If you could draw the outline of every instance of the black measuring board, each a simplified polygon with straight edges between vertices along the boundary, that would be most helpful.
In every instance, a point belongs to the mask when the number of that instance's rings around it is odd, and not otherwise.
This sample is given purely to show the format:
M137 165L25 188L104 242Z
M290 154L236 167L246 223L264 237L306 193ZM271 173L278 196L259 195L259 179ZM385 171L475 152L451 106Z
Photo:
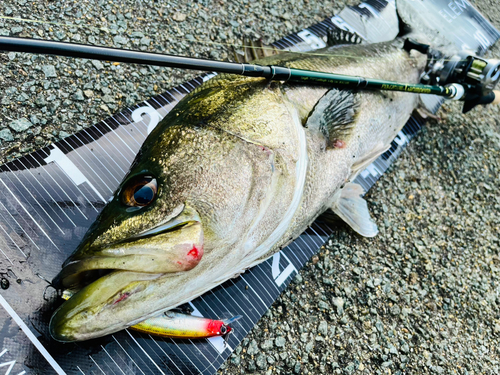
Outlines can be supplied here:
M215 75L206 74L141 103L125 109L111 117L54 144L0 167L0 262L11 287L0 291L0 317L6 322L0 332L0 363L12 362L12 374L20 375L35 370L39 373L100 374L214 374L309 259L326 242L333 229L319 219L288 247L235 279L231 279L191 302L196 314L209 317L220 317L226 315L244 315L233 326L234 330L227 340L216 338L205 340L179 340L160 338L128 330L98 339L76 344L58 344L46 334L54 297L44 300L45 282L40 277L50 280L58 273L63 262L76 246L122 180L145 138L181 98ZM392 37L394 1L369 0L359 5L347 8L339 14L274 42L276 48L297 51L308 51L326 46L326 36L329 28L340 28L357 32L368 41L377 41L384 35ZM496 41L500 35L485 19L466 2L459 1L462 13L452 20L453 27L446 27L446 35L461 48L464 43L481 54ZM423 125L422 119L411 118L393 142L391 148L359 175L356 181L367 191L386 170ZM449 8L449 1L407 1L411 5L418 2L419 10L443 18L443 9ZM381 19L376 33L365 34L367 19ZM432 97L427 105L436 109L440 102Z

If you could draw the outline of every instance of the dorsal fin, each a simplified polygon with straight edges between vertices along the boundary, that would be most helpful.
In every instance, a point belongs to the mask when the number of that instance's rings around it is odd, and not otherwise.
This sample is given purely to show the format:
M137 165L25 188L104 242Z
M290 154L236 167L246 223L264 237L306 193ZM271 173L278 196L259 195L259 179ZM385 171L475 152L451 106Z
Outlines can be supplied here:
M352 91L344 90L332 89L325 94L317 103L306 122L305 126L313 131L316 130L323 134L327 140L327 147L337 147L344 148L345 142L349 139L352 132L352 126L354 122L358 105L358 100L356 96Z
M363 43L363 40L358 34L341 29L336 29L330 28L327 32L327 45L330 46L350 44L359 44Z
M273 46L265 45L260 38L260 40L255 41L245 38L243 41L243 46L237 50L233 47L233 50L235 61L241 63L248 63L252 61L262 59L262 58L278 54L282 52Z

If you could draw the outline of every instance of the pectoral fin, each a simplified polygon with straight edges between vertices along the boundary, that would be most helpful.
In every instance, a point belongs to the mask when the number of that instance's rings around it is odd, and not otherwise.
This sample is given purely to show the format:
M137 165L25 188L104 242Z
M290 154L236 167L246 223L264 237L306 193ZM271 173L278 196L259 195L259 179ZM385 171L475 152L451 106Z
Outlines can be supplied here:
M355 231L361 235L367 237L374 237L378 232L377 226L371 218L368 209L367 202L362 197L364 192L362 187L358 184L354 183L349 183L338 193L338 197L330 208Z
M338 147L344 147L353 132L353 127L358 105L358 101L356 96L353 92L346 90L342 90L332 89L325 94L318 102L308 118L305 126L311 130L320 132L327 139L327 147L333 148Z

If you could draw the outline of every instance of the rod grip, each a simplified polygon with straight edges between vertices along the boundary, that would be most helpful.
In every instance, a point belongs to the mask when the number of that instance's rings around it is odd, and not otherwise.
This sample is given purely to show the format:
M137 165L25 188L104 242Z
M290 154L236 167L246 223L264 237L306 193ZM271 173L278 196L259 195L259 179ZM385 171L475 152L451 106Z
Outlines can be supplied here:
M493 93L495 96L494 100L492 100L494 101L490 103L493 104L500 104L500 90L494 90Z

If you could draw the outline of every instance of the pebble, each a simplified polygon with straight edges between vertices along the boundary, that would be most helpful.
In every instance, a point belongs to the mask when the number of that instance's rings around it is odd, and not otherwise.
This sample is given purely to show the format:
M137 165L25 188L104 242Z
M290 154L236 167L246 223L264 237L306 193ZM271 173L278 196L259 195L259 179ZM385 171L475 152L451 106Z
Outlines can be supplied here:
M54 65L44 65L42 68L43 73L44 71L45 77L46 78L53 78L57 77L56 70Z
M286 343L286 341L285 337L281 336L280 336L275 339L275 343L276 347L284 347Z
M9 129L5 128L0 130L0 138L4 140L5 141L10 142L14 140L14 138L11 131Z
M186 14L180 12L176 12L173 16L172 18L176 21L178 22L182 22L186 20L187 16Z
M78 101L84 101L85 99L83 95L83 94L82 90L79 89L73 94L72 99Z
M17 132L22 132L28 129L33 125L28 119L24 118L20 118L20 119L12 121L9 123L9 127L13 130Z
M92 60L92 64L96 69L101 70L105 67L104 66L99 60Z

